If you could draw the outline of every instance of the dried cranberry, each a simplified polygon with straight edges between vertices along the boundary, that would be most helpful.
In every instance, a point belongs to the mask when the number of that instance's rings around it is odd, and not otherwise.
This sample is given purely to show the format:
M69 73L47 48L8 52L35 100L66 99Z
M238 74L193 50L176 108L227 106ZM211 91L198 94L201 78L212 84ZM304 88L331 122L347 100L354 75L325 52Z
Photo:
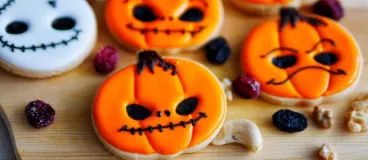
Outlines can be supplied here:
M209 62L216 64L222 64L226 62L226 61L229 57L231 52L231 48L229 46L227 41L222 36L211 41L205 46L206 52L206 56Z
M116 67L118 63L118 53L116 49L110 46L103 46L98 52L94 60L94 65L97 72L103 74L107 74L112 72Z
M29 122L33 127L37 128L41 128L46 127L50 125L54 122L55 112L55 110L48 104L40 100L36 100L31 102L26 106L25 112L29 121Z
M282 109L284 110L280 110L273 115L272 117L273 123L276 127L282 131L291 133L300 132L304 130L308 127L308 123L307 119L303 114L286 109Z
M344 15L344 11L343 7L340 2L339 0L321 0L315 4L314 7L314 13L315 13L322 16L328 17L335 20L340 20Z
M260 83L256 80L244 74L240 74L233 82L233 90L240 96L244 98L251 99L257 98L260 94Z

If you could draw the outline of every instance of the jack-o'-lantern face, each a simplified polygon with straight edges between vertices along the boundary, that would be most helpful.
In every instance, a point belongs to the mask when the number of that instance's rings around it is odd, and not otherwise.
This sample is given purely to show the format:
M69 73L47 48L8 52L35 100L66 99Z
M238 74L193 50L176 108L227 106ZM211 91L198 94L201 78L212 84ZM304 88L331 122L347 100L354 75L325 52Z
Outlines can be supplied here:
M161 49L184 48L188 48L202 45L216 35L220 30L223 19L223 8L221 0L108 0L106 7L105 16L108 27L114 36L123 43L141 49Z
M127 152L148 155L152 154L169 155L177 153L191 147L201 144L216 134L224 121L226 110L226 103L224 94L217 79L204 67L192 61L180 59L168 58L162 59L152 51L144 51L139 54L139 63L136 65L131 65L116 73L106 80L99 90L96 97L93 111L94 123L98 132L103 139L117 149Z
M242 55L242 62L243 68L246 73L260 81L262 91L268 94L280 97L310 99L315 99L332 95L344 91L357 82L361 70L362 60L359 48L353 37L340 25L334 21L323 17L312 16L308 17L302 15L293 9L283 9L281 12L281 19L267 22L256 27L250 34L245 43Z

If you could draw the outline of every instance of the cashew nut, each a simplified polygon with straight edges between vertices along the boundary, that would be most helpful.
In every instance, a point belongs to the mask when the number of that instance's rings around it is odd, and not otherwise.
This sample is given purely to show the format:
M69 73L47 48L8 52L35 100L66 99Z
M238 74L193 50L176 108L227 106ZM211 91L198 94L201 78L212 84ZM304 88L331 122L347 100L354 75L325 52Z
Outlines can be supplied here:
M263 142L261 133L259 129L256 124L250 121L246 120L230 120L226 122L225 122L224 126L218 135L212 142L213 145L222 145L234 142L239 143L244 145L254 152L260 151L262 148Z

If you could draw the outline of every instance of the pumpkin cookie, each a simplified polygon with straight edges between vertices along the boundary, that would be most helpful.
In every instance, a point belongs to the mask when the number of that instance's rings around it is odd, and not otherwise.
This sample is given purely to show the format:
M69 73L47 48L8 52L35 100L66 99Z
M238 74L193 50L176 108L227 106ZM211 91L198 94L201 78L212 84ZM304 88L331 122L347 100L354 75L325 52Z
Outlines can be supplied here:
M282 7L290 7L299 8L302 4L302 0L230 0L235 6L244 11L250 14L256 15L260 15L264 16L269 15L273 15L277 14Z
M138 53L138 63L130 65L114 74L104 82L98 91L93 106L92 115L94 128L99 138L107 149L119 157L127 159L153 159L172 158L184 153L192 153L204 148L213 140L220 130L225 119L226 109L226 99L219 82L215 76L207 69L203 66L193 61L184 59L174 58L162 58L157 55L155 51L142 51Z
M82 0L13 0L0 0L0 66L11 72L25 77L42 78L60 74L76 67L85 59L93 48L95 43L97 32L96 20L93 12L88 3Z
M219 32L222 26L223 20L223 8L221 0L108 0L106 4L105 15L106 23L113 36L124 45L135 50L140 49L156 49L162 51L173 52L177 52L183 49L193 50L197 49L216 36Z
M352 35L342 26L335 21L327 18L313 15L303 15L294 9L285 8L281 10L281 19L268 21L254 28L246 39L241 55L242 67L246 74L258 80L261 84L261 96L266 100L277 104L288 105L316 105L325 101L333 101L341 99L354 90L359 80L362 71L363 59L357 43Z

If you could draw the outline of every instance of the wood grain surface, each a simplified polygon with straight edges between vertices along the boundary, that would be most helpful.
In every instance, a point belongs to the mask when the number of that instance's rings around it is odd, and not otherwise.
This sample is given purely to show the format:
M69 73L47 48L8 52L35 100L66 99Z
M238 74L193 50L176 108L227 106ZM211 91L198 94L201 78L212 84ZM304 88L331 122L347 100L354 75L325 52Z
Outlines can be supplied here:
M6 120L14 138L15 144L20 157L24 160L64 160L68 159L89 160L110 160L117 159L105 149L96 137L91 124L91 106L94 95L98 87L107 77L96 73L93 67L94 52L79 68L60 76L48 79L39 80L22 78L0 70L0 102L4 111L2 115ZM233 144L221 146L211 146L197 153L182 155L177 159L201 159L205 160L214 159L318 159L317 151L322 143L331 144L342 160L359 159L368 159L368 133L349 133L346 128L344 116L348 108L348 100L342 100L333 104L325 104L321 106L333 110L335 124L333 128L327 130L319 129L311 119L312 107L291 107L271 105L261 100L247 100L241 99L235 95L234 101L229 103L228 108L227 119L247 119L253 121L259 126L264 138L264 149L258 153L253 153L241 145ZM242 14L232 8L228 1L225 1L225 24L221 33L230 42L233 52L228 62L224 65L212 65L207 62L203 51L191 52L185 52L174 56L185 57L201 62L209 68L221 79L227 77L232 79L241 73L239 58L240 49L245 37L252 27L269 18L252 17ZM273 126L271 120L272 114L281 108L289 108L306 114L309 119L309 128L302 133L292 134L282 133ZM56 109L56 117L55 124L45 129L34 129L28 123L24 114L24 110L27 103L36 99L41 99L51 104ZM361 47L365 58L368 58L368 9L348 9L346 17L341 23L353 33ZM107 30L101 13L103 8L102 4L95 4L95 9L97 13L99 22L99 35L95 51L102 46L108 44L119 49L120 55L119 69L128 64L135 62L135 54L122 48L112 39ZM368 64L365 63L362 79L358 91L368 91Z

